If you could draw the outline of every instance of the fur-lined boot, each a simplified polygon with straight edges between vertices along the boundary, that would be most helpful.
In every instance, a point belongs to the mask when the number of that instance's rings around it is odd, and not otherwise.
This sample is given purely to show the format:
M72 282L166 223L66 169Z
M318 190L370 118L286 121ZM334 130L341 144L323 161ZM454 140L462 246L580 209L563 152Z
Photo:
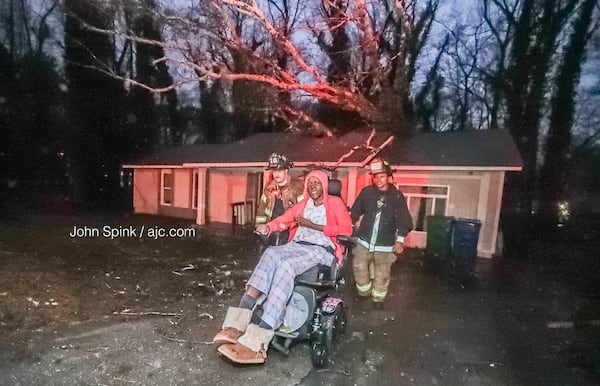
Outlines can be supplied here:
M219 345L227 343L233 344L237 343L239 337L243 335L249 325L252 315L252 311L248 309L237 307L228 307L221 331L218 332L213 339L213 342Z
M267 350L270 342L274 335L274 330L262 328L255 324L250 324L245 332L238 340L236 344L226 344L219 346L218 351L230 360L237 363L244 364L260 364L264 363L267 357Z

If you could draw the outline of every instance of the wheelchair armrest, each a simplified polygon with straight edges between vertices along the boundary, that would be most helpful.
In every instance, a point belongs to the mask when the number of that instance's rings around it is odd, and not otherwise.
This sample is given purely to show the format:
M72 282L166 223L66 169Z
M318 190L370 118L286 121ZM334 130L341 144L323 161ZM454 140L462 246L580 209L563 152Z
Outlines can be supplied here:
M315 266L296 277L294 281L296 285L300 285L319 290L331 289L336 288L337 285L342 276L343 270L343 261L339 264L335 258L332 264L330 267L322 265Z
M336 241L341 245L348 249L349 249L353 248L356 244L356 242L354 238L350 236L344 235L337 235L336 237Z
M320 282L315 282L304 280L297 280L296 279L295 284L311 288L317 290L322 290L335 288L335 281L329 280L324 280Z
M325 266L319 264L319 265L313 267L301 274L295 278L295 285L299 285L315 289L322 289L333 288L336 282L329 277L328 277L331 273L332 268Z

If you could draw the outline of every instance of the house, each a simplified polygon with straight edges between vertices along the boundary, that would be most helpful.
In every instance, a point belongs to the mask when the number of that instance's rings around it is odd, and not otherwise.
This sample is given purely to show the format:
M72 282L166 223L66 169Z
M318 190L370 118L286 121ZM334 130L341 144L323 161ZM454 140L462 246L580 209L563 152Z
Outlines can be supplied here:
M522 162L517 149L509 133L503 130L475 131L422 133L405 138L395 138L386 133L368 133L354 132L338 137L326 137L318 138L306 135L283 133L261 133L233 143L212 145L207 144L165 149L122 167L134 169L133 202L134 212L188 218L199 224L218 222L244 224L253 222L255 207L261 194L263 183L271 178L269 172L264 170L265 161L271 152L276 151L287 155L296 164L290 174L301 177L313 166L329 168L329 176L342 180L342 196L351 206L363 186L371 183L366 164L375 157L387 159L392 166L394 182L406 196L416 227L407 240L408 246L422 248L426 247L427 215L434 214L481 220L481 228L477 255L490 258L495 252L505 173L522 170Z

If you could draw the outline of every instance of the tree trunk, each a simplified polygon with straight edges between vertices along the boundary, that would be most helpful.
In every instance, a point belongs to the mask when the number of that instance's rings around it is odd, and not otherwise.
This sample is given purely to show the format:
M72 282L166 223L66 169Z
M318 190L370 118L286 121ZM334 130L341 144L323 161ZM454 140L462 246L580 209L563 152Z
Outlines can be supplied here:
M573 24L573 29L560 67L556 84L556 90L551 102L551 111L549 132L545 147L545 154L544 163L541 169L540 176L541 199L540 201L542 214L555 224L557 212L556 203L566 197L565 176L571 139L571 128L573 120L575 97L575 90L581 74L581 68L585 53L585 47L588 40L589 29L592 23L592 17L597 0L585 0L582 5L578 16Z
M101 28L109 28L112 24L112 14L95 1L67 0L65 4L66 15L65 28L65 74L69 84L68 106L69 132L69 144L68 153L73 169L76 201L86 207L107 207L119 202L119 170L123 155L127 150L122 140L123 110L125 103L124 91L119 80L106 75L94 68L108 68L111 72L115 63L115 54L114 47L108 36L87 30L82 22Z

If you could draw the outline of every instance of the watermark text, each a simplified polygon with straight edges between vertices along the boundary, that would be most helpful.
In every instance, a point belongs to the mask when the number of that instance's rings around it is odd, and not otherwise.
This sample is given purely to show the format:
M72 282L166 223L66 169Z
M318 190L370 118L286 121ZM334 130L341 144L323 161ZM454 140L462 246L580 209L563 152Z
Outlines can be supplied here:
M168 238L185 238L196 237L196 229L192 228L167 228L159 226L153 226L137 225L119 226L105 225L100 227L88 226L77 226L75 225L69 233L69 237L74 238L104 238L108 239L125 238L149 238L153 239Z

